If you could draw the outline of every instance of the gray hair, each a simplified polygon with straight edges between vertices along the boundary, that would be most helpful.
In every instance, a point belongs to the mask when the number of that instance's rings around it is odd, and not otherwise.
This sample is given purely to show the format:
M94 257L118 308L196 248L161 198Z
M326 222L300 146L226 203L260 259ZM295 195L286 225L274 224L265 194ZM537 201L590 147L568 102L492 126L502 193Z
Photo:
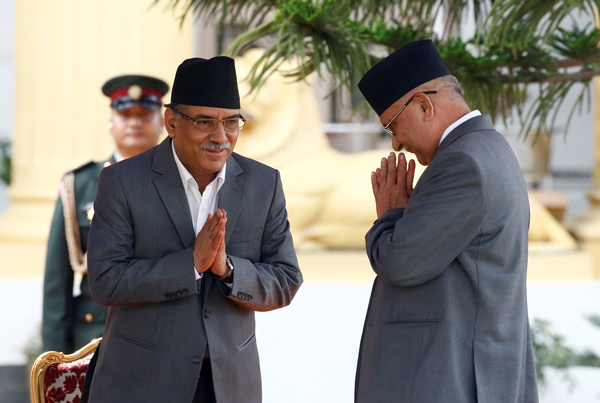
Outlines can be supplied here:
M184 110L186 106L186 105L174 103L171 103L169 107L171 109L174 111L176 116L177 120L180 120L181 118L181 112L182 114Z
M437 78L427 83L427 87L430 87L441 92L443 91L448 98L454 99L461 102L466 103L464 96L457 79L451 75L441 77Z

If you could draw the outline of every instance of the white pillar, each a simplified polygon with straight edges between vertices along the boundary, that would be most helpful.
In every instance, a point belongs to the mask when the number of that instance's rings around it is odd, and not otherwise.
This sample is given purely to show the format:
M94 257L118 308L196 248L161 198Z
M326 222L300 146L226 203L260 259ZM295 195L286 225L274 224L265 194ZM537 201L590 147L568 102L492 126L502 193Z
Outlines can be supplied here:
M100 87L110 77L121 74L146 74L156 76L171 84L179 62L192 55L192 22L190 17L182 27L178 18L182 11L173 12L169 1L153 6L152 0L111 0L97 1L61 0L59 5L47 0L19 0L16 4L16 121L13 148L13 179L8 191L11 202L9 210L0 217L0 275L40 275L43 271L46 240L57 194L57 184L64 172L92 159L98 160L108 158L112 152L113 144L108 132L109 101L101 92Z

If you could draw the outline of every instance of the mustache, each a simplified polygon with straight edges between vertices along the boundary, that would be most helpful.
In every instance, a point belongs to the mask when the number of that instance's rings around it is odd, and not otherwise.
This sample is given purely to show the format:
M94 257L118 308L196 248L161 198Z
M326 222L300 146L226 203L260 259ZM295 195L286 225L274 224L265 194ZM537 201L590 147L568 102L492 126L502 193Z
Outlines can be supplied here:
M199 147L203 150L226 150L230 148L231 146L230 142L226 141L225 143L221 144L216 142L210 141L208 142L203 144Z

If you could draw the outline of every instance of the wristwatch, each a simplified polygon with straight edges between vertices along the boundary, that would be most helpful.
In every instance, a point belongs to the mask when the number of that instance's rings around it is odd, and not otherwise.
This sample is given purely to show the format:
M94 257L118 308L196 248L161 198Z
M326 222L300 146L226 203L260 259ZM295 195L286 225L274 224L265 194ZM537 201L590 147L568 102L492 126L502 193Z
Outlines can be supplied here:
M226 261L226 263L229 269L229 271L225 276L218 278L222 281L227 284L232 284L233 282L233 278L234 268L233 263L229 256L227 256Z

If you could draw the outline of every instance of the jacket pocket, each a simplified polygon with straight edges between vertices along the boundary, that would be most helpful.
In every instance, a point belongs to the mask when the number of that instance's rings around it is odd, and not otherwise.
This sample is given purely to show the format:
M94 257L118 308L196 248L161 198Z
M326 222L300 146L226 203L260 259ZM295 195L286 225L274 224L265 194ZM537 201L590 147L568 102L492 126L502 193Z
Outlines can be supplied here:
M262 237L263 227L251 230L237 231L232 233L228 243L231 244L245 242L249 242L261 239Z
M245 347L255 339L255 333L251 333L253 334L245 341L239 346L239 350L241 350Z
M400 320L388 321L384 323L387 325L433 325L438 324L442 321L438 319L420 319L418 320Z
M121 333L115 333L115 337L116 337L126 342L148 350L155 351L159 348L155 345L135 338L125 335Z

